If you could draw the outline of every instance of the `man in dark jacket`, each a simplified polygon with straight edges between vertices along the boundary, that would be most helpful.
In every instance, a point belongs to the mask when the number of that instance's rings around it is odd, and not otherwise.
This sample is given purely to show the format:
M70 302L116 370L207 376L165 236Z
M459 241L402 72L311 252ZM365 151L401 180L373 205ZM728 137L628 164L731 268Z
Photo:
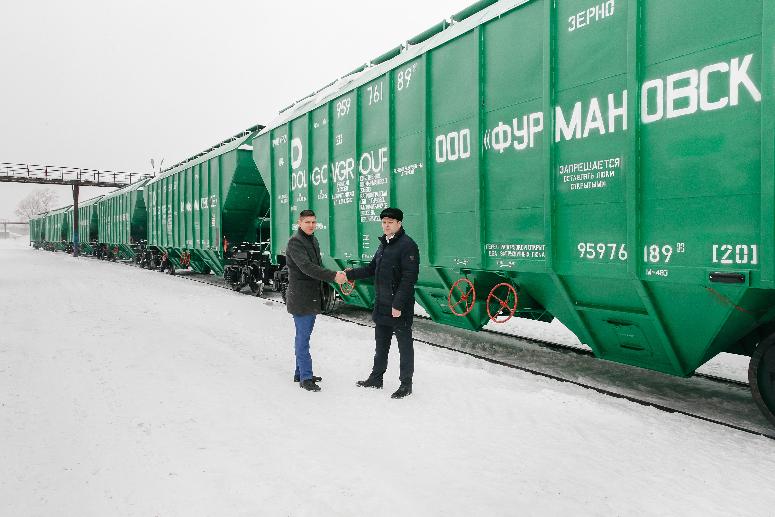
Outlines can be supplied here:
M392 398L402 398L412 393L412 379L414 367L414 355L412 333L412 326L414 310L414 287L418 279L419 267L419 251L415 242L405 233L402 225L403 215L402 211L396 208L387 208L380 213L384 234L380 239L381 243L371 262L365 267L347 271L347 278L351 280L374 277L375 296L373 319L376 324L375 331L375 354L372 372L366 380L357 382L357 386L379 388L383 387L383 376L387 368L389 350L393 334L395 334L400 354L400 387L392 394Z
M316 226L316 218L313 210L302 210L298 222L299 230L289 239L286 250L286 263L288 268L289 282L286 293L287 310L293 317L296 331L295 338L295 348L296 366L294 381L299 382L301 387L309 391L320 391L320 387L315 383L323 379L313 375L312 360L309 348L309 343L316 317L321 311L322 289L321 281L344 283L347 279L343 272L336 272L323 268L319 244L314 234Z

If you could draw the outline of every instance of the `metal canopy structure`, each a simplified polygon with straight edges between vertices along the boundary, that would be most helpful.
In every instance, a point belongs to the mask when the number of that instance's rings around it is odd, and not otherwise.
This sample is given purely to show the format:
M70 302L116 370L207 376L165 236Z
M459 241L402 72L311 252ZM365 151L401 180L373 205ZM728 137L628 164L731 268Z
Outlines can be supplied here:
M73 196L73 255L77 256L79 252L78 218L79 196L79 190L81 186L107 187L120 188L153 176L148 174L133 173L72 167L0 162L0 182L68 185L72 186Z
M122 187L153 176L148 174L134 173L73 167L16 163L0 163L0 182L70 185L104 187Z

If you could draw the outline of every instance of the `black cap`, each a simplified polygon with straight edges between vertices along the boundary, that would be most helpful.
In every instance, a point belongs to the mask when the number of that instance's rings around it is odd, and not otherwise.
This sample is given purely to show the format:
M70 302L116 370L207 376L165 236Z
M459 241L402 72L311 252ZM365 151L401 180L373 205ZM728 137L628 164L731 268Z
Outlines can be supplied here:
M380 214L380 220L386 217L389 218L394 219L398 221L403 221L403 212L399 209L390 207L383 210Z

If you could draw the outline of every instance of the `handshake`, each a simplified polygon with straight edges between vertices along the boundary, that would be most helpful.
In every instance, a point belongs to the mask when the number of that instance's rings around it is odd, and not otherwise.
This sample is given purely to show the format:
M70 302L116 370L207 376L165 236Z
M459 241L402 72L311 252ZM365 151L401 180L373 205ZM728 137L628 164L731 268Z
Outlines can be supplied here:
M350 266L343 271L337 271L336 274L335 280L337 284L341 285L348 282L346 271L351 271L352 269Z
M345 272L343 271L338 271L337 270L335 279L336 283L341 285L348 282L347 276Z

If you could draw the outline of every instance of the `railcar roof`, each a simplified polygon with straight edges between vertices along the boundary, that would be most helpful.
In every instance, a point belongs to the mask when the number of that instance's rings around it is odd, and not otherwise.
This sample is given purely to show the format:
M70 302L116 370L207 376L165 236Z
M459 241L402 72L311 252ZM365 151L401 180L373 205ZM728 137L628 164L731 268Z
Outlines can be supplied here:
M345 75L317 92L299 100L295 104L283 111L262 130L258 136L262 135L320 106L341 95L373 80L383 75L387 72L426 53L431 50L438 47L486 22L499 17L514 9L532 0L504 0L493 4L459 21L455 21L456 14L452 16L451 25L435 35L417 44L411 44L407 40L402 51L394 57L376 65L367 66L361 71Z
M164 171L159 175L149 181L148 186L158 181L162 178L168 177L181 171L187 169L216 157L237 149L242 149L252 151L252 146L245 142L251 140L260 131L251 127L242 134L215 146L208 152L198 155L180 163Z
M149 182L151 178L146 178L131 184L112 191L104 196L103 199L104 200L118 196L124 194L137 190L142 190L145 184Z
M104 196L105 195L99 195L101 196L94 197L81 202L79 200L79 209L82 208L92 205L96 203L101 200Z

